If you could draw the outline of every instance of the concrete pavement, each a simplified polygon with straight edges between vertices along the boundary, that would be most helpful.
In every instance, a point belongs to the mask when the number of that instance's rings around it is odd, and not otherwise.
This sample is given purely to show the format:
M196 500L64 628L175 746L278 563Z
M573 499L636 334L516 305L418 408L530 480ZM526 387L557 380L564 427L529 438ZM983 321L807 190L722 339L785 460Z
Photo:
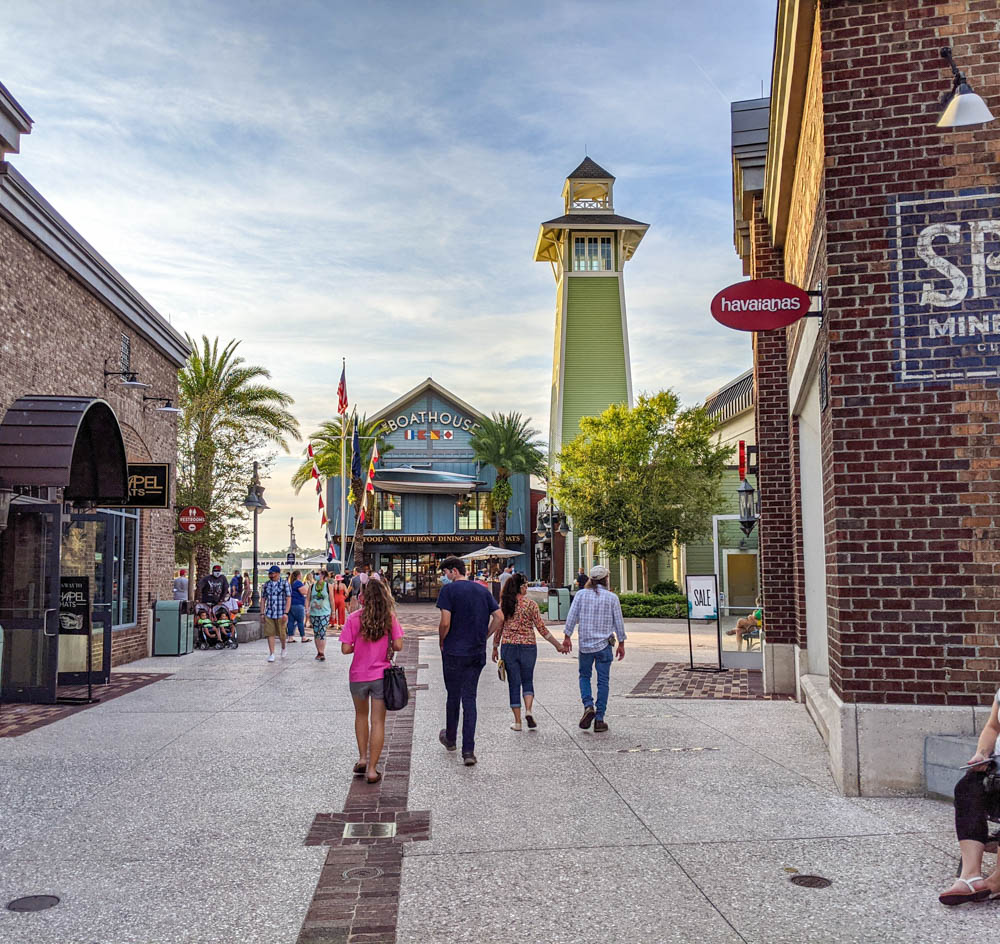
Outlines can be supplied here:
M538 732L511 732L506 686L488 666L480 683L479 766L467 769L436 742L445 700L435 636L425 634L409 658L420 684L411 718L397 726L393 750L412 742L407 764L387 763L385 804L406 806L381 817L396 822L430 813L430 838L401 842L402 867L354 871L334 865L364 851L344 844L339 820L319 846L305 844L321 813L357 818L366 796L349 775L355 752L346 667L332 640L327 664L315 663L311 646L290 645L287 659L268 665L264 643L133 664L134 672L173 671L172 677L0 744L0 904L26 894L57 894L62 902L51 910L21 915L0 909L0 941L11 944L127 944L240 941L279 944L394 940L378 907L394 908L395 939L401 942L613 941L786 942L961 942L993 932L1000 904L942 908L935 898L953 876L957 853L949 807L927 799L843 799L834 790L820 739L802 707L794 703L627 697L655 662L685 659L684 624L631 624L627 658L613 667L608 734L580 731L574 660L542 644L536 676ZM411 633L432 633L434 610L403 608L403 623ZM817 874L833 881L827 888L798 887L788 880L795 874ZM361 840L376 861L385 840ZM336 879L323 893L321 875Z

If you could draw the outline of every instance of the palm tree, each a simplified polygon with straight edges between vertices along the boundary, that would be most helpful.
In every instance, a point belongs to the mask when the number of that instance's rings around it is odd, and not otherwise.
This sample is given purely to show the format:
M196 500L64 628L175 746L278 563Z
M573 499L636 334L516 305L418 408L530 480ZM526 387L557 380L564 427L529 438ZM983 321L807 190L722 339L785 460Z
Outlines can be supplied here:
M311 434L309 441L314 447L314 460L306 456L294 474L291 482L297 494L310 480L313 460L324 478L339 477L341 473L341 430L346 425L347 442L345 457L347 468L351 470L353 428L354 418L338 416L334 419L322 423L320 429ZM373 443L377 440L380 457L392 451L392 446L385 442L385 428L381 422L368 420L363 414L358 420L358 428L360 437L362 478L350 477L350 494L357 519L363 497L364 481L371 456ZM359 562L363 559L364 527L357 529L354 547L355 560ZM346 548L341 548L342 558L346 553Z
M236 352L240 342L232 339L220 351L219 340L202 336L200 347L188 336L192 353L179 374L179 405L184 412L181 421L181 434L188 437L192 445L190 485L197 504L205 510L210 522L221 521L239 511L232 507L213 507L216 461L220 439L231 439L252 430L258 439L288 450L287 437L299 438L298 422L287 409L294 401L289 395L261 382L271 377L269 371L260 366L247 364ZM200 531L193 542L198 578L209 569L211 550L210 535Z
M478 461L493 466L496 471L496 482L490 494L498 528L497 546L505 547L508 505L512 495L512 488L508 479L514 474L545 475L545 462L543 454L543 443L537 439L539 432L529 426L530 420L523 418L519 412L507 414L493 413L490 419L481 419L470 440L470 445Z

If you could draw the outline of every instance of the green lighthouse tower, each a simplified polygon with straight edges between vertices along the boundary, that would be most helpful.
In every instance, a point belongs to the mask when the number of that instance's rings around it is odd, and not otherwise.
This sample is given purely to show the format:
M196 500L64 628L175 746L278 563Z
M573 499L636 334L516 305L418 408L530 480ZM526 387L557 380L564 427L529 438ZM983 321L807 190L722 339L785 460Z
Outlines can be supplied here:
M581 417L601 414L611 403L633 403L623 274L624 264L631 259L649 225L615 214L612 196L615 178L587 156L568 177L563 188L564 215L541 224L535 250L535 261L550 262L556 283L556 315L550 417L550 460L579 433ZM580 562L576 540L568 540L565 564L569 578Z

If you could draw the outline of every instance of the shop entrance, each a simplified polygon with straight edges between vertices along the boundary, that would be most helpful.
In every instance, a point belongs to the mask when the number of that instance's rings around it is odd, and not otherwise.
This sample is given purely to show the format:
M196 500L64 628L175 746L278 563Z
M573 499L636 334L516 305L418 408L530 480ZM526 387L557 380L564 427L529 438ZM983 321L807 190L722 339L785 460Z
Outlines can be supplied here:
M401 602L435 602L440 588L439 562L448 554L430 554L379 554L379 565L388 581L395 599Z
M5 701L52 703L56 700L57 666L59 647L60 576L59 571L61 506L52 504L34 503L11 504L6 528L0 534L0 624L3 628L2 672L0 676L0 696Z

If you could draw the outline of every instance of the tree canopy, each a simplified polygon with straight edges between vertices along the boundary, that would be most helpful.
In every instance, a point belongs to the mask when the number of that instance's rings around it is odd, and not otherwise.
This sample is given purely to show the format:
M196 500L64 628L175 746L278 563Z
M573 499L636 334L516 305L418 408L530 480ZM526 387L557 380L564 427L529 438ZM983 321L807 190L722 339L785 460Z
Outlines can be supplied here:
M689 541L704 533L720 500L720 483L732 448L718 445L714 436L715 422L701 407L681 410L678 397L670 390L651 396L641 396L634 409L622 404L612 405L599 416L582 418L580 434L560 450L554 488L558 502L571 517L575 532L598 538L602 549L612 556L635 556L643 561L643 586L647 588L646 557L677 542Z

